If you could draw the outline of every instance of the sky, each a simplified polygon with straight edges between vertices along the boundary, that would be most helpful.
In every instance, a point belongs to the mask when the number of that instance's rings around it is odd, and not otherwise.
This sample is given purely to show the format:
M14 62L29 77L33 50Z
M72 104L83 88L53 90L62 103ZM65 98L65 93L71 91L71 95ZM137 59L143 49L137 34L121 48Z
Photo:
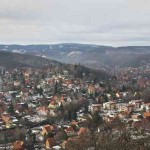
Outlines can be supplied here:
M37 44L72 43L88 43L101 45L118 46L146 46L150 45L150 0L0 0L0 44Z

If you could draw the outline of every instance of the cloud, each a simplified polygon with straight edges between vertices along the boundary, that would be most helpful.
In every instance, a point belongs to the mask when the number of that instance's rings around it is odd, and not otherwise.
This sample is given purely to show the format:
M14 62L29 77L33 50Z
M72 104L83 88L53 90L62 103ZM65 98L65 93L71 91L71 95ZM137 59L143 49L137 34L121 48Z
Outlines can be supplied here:
M0 39L1 43L8 43L31 44L66 42L75 42L99 44L110 45L114 46L127 45L149 45L150 22L149 18L150 14L150 1L148 0L82 0L18 0L2 0L0 3Z

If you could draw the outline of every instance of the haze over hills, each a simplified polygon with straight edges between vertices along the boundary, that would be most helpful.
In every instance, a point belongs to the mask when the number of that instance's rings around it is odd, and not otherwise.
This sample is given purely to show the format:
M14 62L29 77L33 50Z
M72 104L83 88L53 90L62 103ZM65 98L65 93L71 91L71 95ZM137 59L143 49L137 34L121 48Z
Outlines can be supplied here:
M140 65L144 63L149 63L150 61L150 46L139 46L119 47L115 48L115 47L108 46L104 46L85 44L81 44L69 43L67 44L63 43L65 44L61 44L41 45L29 45L25 46L21 45L0 45L0 50L2 50L20 53L27 53L31 54L48 58L62 62L69 63L80 63L87 66L96 68L107 67L111 67L118 66L122 67L135 66L135 67Z

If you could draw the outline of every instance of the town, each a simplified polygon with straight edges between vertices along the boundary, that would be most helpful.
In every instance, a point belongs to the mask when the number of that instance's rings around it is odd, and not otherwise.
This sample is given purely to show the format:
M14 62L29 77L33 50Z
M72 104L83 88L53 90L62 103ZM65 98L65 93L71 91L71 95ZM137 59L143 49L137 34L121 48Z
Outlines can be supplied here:
M18 68L11 68L0 67L0 120L0 149L27 150L38 150L42 149L63 150L100 150L107 149L120 150L135 149L144 150L150 147L149 138L150 140L150 65L148 64L138 68L128 67L122 69L117 67L109 71L105 72L101 78L99 74L96 75L99 77L94 76L85 69L81 69L80 64L76 65L65 65L61 64L57 65L45 66L37 68L24 67Z
M150 150L150 39L150 0L1 0L0 3L0 150Z

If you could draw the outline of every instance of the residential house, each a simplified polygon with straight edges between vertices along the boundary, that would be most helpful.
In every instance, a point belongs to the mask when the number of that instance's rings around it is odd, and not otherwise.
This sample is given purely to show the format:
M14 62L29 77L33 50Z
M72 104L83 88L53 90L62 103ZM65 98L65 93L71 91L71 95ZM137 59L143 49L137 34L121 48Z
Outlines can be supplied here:
M129 116L129 112L127 111L120 111L122 112L118 113L118 117L122 120L124 120L128 118Z
M68 137L75 136L76 134L75 130L71 127L69 127L65 129L65 131Z
M133 100L128 103L131 104L135 105L135 109L140 109L142 104L144 104L144 101L142 100Z
M49 125L45 125L42 130L41 134L44 136L48 134L48 133L52 131L51 128L51 126Z
M150 109L150 103L145 103L141 105L141 109L146 109L144 110L149 111Z
M47 149L51 149L52 147L56 145L56 142L54 138L52 136L50 139L49 137L46 141L46 147Z
M15 81L14 84L15 88L16 87L20 86L20 82L19 81Z
M55 109L59 107L59 105L54 99L52 102L51 101L48 107L48 108L53 109Z
M88 88L88 94L93 94L94 95L96 91L95 87L93 85L89 85Z
M117 102L116 107L118 110L119 111L126 111L127 105L129 104L125 103L118 103Z
M13 150L25 150L25 146L23 141L17 141L13 143Z
M43 128L41 133L43 136L48 134L50 132L56 132L57 128L57 126L55 125L45 125Z
M44 106L36 108L37 112L40 116L46 116L48 113L48 108Z
M85 128L81 127L77 134L80 135L90 131L88 128Z
M127 107L127 111L130 112L135 110L135 105L133 104L128 104Z
M105 102L107 103L103 103L103 108L108 110L112 110L116 109L116 102Z
M131 115L132 120L133 119L137 119L141 120L143 118L142 114L139 113L135 113Z
M91 104L89 107L89 112L90 110L92 114L93 113L97 111L101 111L102 109L102 104Z
M149 121L150 119L150 112L144 112L143 114L144 118L148 119Z
M12 118L9 114L5 113L4 112L1 116L4 123L9 126L10 125L12 124Z

